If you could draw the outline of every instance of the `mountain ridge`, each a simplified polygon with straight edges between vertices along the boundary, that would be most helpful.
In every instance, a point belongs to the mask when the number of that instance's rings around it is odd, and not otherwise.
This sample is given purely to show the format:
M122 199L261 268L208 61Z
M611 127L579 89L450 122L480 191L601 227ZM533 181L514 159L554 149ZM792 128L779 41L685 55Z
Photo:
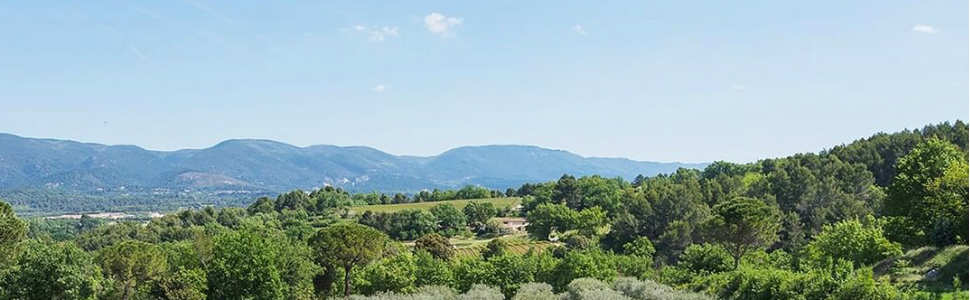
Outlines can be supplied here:
M272 193L298 189L311 189L330 184L354 191L403 192L407 193L436 188L456 188L466 185L480 185L496 189L515 187L523 183L553 180L564 174L633 178L641 174L646 176L672 172L679 168L703 168L706 163L693 163L640 161L624 158L585 157L563 150L516 144L469 146L457 147L432 156L395 155L368 146L340 146L321 144L302 147L267 139L228 139L207 148L163 151L145 149L136 145L109 145L58 139L24 137L0 132L0 189L9 190L28 188L40 188L82 193L100 193L106 191L220 191L233 190Z

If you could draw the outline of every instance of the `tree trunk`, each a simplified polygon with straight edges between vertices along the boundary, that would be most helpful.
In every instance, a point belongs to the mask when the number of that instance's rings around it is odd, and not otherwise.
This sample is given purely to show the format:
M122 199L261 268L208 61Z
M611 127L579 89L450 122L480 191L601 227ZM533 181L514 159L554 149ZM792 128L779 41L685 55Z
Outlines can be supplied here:
M354 266L345 266L344 269L344 297L349 298L350 298L350 270L354 268Z
M315 276L313 282L315 291L317 295L322 295L325 297L331 295L335 279L335 267L327 265L325 268L324 272Z
M349 298L351 291L351 272L352 266L345 266L345 278L344 293L346 298Z
M121 297L121 300L128 300L130 292L130 281L126 281L124 286L123 293Z

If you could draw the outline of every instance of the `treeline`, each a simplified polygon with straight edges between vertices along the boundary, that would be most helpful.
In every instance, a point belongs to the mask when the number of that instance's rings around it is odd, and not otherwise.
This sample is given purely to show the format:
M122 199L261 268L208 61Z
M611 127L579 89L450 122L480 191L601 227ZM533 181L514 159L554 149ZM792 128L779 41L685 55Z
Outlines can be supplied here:
M274 199L267 197L259 197L254 204L250 205L250 210L256 210L262 212L290 210L303 210L312 213L326 213L328 209L367 205L398 204L422 202L430 202L454 200L476 199L497 198L511 196L512 190L505 193L478 186L469 185L458 190L443 190L435 189L431 192L424 190L411 196L401 193L390 195L376 192L366 193L352 193L337 187L329 186L309 192L298 190L281 194Z
M63 191L55 189L34 189L27 188L21 189L0 191L0 197L17 200L9 202L15 207L22 208L17 212L22 215L32 215L60 213L118 211L172 211L182 209L197 209L207 206L225 207L230 206L243 206L252 202L252 198L268 197L266 190L244 190L227 193L215 191L183 191L166 189L161 191L144 188L131 188L121 192L92 193ZM323 188L332 191L340 191L341 197L352 205L400 204L407 203L471 199L499 198L513 196L514 188L505 191L491 190L482 186L469 185L456 190L446 189L423 190L413 194L398 193L388 194L376 192L362 193L352 193L330 186Z
M92 193L63 191L55 189L38 189L22 188L24 189L6 190L0 191L0 198L11 199L10 204L18 208L18 215L47 215L60 213L123 211L127 212L146 211L173 211L181 209L198 209L208 205L221 207L242 206L252 202L253 198L264 193L256 191L232 194L215 194L211 192L197 191L191 192L177 191L155 192L148 190L140 190L132 189L123 193L112 193L96 194Z
M407 209L394 212L378 212L366 211L357 218L358 223L380 230L396 240L413 240L430 233L439 234L446 237L462 236L469 237L474 235L484 237L493 237L502 233L501 223L492 218L510 216L517 214L511 207L499 208L489 202L480 202L472 201L460 210L450 203L437 204L427 211L419 209Z
M0 299L316 299L360 294L375 299L701 299L917 299L966 298L966 258L940 272L934 286L892 281L890 276L878 277L873 267L884 262L890 273L907 267L889 260L912 248L967 244L968 164L966 124L959 122L870 138L815 154L802 154L747 164L715 163L703 170L680 170L672 174L633 180L563 176L557 181L525 185L502 194L522 197L522 211L505 213L527 217L527 232L533 239L554 241L555 247L521 254L510 252L502 239L493 239L481 254L458 257L446 236L484 229L492 210L464 209L439 205L427 213L381 217L349 214L349 208L361 204L359 197L334 188L282 194L275 199L261 198L245 208L210 208L183 211L144 223L70 224L16 218L9 204L0 203ZM413 248L393 241L416 238ZM893 175L881 183L873 170Z

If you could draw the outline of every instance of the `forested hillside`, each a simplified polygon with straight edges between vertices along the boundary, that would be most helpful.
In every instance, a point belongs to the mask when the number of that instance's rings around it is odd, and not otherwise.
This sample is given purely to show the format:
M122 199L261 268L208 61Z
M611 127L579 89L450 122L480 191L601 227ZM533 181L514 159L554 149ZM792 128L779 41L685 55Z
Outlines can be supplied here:
M0 196L10 201L24 213L86 212L106 210L143 211L173 210L183 207L197 207L201 205L240 206L259 196L276 194L296 189L310 190L326 186L335 186L349 191L414 194L423 190L460 188L467 185L476 185L496 189L504 189L525 183L555 179L563 173L631 178L639 174L652 175L672 172L679 168L702 168L707 164L661 163L609 158L586 158L566 151L516 145L499 145L455 148L436 156L422 157L392 155L369 147L342 147L326 145L299 147L268 140L228 140L209 148L172 151L152 151L133 146L112 146L60 140L26 138L0 133Z
M968 127L960 121L889 134L879 134L828 150L742 164L715 162L702 170L682 168L668 174L640 176L631 181L614 177L561 175L559 180L524 184L517 188L499 192L477 187L404 195L356 194L338 187L283 193L274 198L260 197L244 208L212 208L185 210L146 222L107 223L85 217L78 220L21 219L7 203L0 204L0 299L316 299L350 297L357 299L555 299L578 300L609 299L967 299L968 192ZM438 200L519 197L522 207L498 207L487 201L470 201L460 208ZM430 209L354 210L353 206L429 201ZM500 221L519 216L529 221L524 233L509 232ZM458 253L456 243L485 242L482 251ZM522 252L512 249L517 238L545 245Z

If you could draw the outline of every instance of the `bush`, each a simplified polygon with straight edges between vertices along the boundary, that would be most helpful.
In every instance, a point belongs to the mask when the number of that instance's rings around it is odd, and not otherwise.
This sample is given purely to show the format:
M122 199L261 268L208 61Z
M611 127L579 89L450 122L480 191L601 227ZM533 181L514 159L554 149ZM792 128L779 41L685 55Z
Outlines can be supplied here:
M825 225L823 229L806 248L806 263L812 267L824 267L830 261L835 261L842 259L852 262L855 267L871 265L888 257L902 255L901 246L888 240L883 234L881 226L870 216L864 224L858 220L850 220L842 221L833 225Z
M613 285L613 289L628 297L638 300L705 300L712 298L705 295L687 292L675 291L671 287L648 280L641 281L634 278L624 277L616 280Z
M457 297L458 300L503 300L505 297L501 291L497 288L491 287L486 285L478 284L474 284L469 291Z
M729 271L733 269L733 259L731 255L719 245L709 244L703 244L699 245L695 244L690 246L680 255L677 267L683 269L688 270L694 273L716 273Z
M551 285L544 283L527 283L522 285L511 300L558 300L559 296L554 293Z
M872 300L888 300L899 299L900 296L897 290L890 284L883 282L876 282L873 278L872 270L864 269L856 272L853 277L841 285L838 289L829 299L834 300L855 300L859 299Z
M415 242L415 251L426 251L438 259L449 260L455 255L455 251L448 239L436 233L430 233L418 238Z
M571 300L578 300L582 299L582 294L588 292L592 291L605 290L610 290L609 286L601 281L593 278L578 278L569 283L566 289L569 295Z

